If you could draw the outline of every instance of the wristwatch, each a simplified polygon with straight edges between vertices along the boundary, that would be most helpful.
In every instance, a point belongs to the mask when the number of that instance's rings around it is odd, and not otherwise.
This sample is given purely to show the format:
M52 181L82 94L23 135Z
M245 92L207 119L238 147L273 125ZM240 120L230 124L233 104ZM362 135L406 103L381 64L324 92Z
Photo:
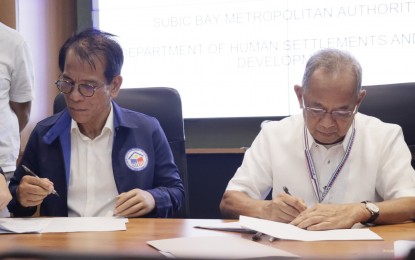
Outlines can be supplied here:
M373 203L369 201L362 201L362 203L364 203L367 210L371 213L371 217L366 221L365 222L361 222L361 224L368 225L374 225L374 223L373 223L379 215L379 211L380 211L378 206Z

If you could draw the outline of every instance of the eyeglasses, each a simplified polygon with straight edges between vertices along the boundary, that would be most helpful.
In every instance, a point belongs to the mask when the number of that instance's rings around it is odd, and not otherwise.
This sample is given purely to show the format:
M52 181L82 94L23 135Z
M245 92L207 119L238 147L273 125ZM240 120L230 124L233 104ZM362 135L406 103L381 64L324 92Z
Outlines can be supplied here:
M319 108L307 107L304 103L304 98L303 100L303 106L306 111L310 116L318 118L323 118L326 114L330 114L333 119L336 120L344 120L348 119L352 116L357 113L357 110L358 106L356 105L353 111L345 110L337 110L329 112L327 110Z
M95 94L96 89L104 85L102 82L100 86L96 86L89 84L85 83L81 83L79 84L78 85L78 90L81 95L85 97L91 97ZM70 94L73 90L75 87L75 83L73 83L67 80L62 79L58 79L55 83L55 84L59 90L61 92L65 94Z

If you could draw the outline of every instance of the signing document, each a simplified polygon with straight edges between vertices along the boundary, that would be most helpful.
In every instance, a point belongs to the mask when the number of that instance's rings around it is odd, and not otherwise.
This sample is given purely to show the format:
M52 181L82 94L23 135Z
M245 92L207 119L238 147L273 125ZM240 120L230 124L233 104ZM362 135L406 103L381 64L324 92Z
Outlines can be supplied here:
M381 237L367 228L341 229L321 231L310 231L296 227L296 226L289 224L244 216L240 216L239 224L243 227L254 230L278 239L306 241L338 240L383 240Z

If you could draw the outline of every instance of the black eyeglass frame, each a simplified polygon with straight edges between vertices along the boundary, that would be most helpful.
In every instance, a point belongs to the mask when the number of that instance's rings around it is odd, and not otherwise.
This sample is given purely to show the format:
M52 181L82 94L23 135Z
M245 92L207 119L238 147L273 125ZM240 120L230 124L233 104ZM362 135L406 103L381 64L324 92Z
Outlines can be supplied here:
M58 79L55 83L56 86L61 93L66 94L70 94L74 90L76 85L78 85L78 90L80 94L84 97L92 97L95 93L98 88L102 87L106 83L101 83L100 85L96 86L91 84L83 83L76 84L67 80L63 79ZM69 91L64 91L62 87L62 84L66 84L71 87Z

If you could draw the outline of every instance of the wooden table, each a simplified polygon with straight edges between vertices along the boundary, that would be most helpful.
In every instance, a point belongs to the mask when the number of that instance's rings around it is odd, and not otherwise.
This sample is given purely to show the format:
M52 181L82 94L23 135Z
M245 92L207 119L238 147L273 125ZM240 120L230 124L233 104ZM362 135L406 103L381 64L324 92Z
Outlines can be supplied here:
M127 226L127 231L104 232L24 234L9 234L1 235L0 253L19 252L29 251L34 252L45 252L53 254L59 253L72 254L84 254L89 255L96 254L104 256L114 255L131 256L141 256L162 257L159 252L145 243L150 240L154 240L178 237L224 235L235 236L250 239L251 235L229 232L207 230L194 228L195 225L204 225L224 222L228 220L205 219L129 219ZM310 242L277 240L272 243L265 239L258 242L282 249L306 258L342 258L352 259L361 258L394 259L394 240L415 239L415 222L406 224L401 224L381 226L370 228L382 237L384 241L326 241Z

